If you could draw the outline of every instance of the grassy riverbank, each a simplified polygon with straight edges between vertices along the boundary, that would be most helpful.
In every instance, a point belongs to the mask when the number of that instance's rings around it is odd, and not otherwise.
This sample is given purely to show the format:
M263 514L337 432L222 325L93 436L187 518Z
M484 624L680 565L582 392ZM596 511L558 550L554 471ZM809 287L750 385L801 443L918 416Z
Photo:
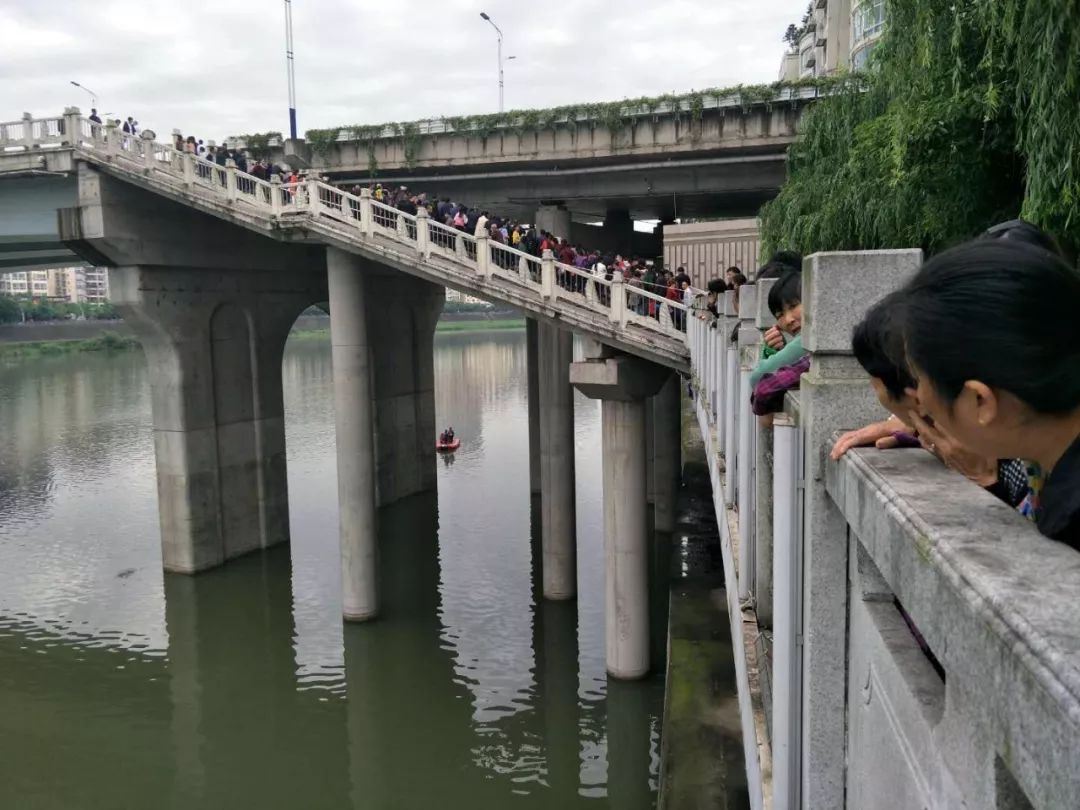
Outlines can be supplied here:
M67 354L75 352L104 351L125 351L137 348L141 345L134 337L120 335L110 332L103 332L100 336L86 339L17 342L0 343L0 359L26 359Z
M498 320L465 320L443 321L438 322L436 329L437 333L451 332L456 333L464 333L494 331L508 331L520 329L524 329L525 323L524 319L500 319ZM329 329L293 331L289 338L294 340L325 339L329 337L330 333Z
M124 351L139 348L140 344L136 338L105 331L97 337L82 339L67 339L14 342L0 342L0 360L32 359L78 352L111 351ZM465 333L495 331L507 331L524 329L524 319L500 319L496 320L466 320L440 321L435 328L437 332ZM330 329L291 332L290 339L310 340L329 339Z

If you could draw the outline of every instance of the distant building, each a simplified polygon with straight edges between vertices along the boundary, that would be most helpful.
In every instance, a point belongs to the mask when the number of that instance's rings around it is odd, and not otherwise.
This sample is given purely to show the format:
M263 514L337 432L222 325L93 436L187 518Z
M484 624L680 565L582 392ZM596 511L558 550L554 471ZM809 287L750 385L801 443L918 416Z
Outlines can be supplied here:
M813 0L809 13L799 31L798 43L783 55L779 75L780 81L790 81L802 78L830 76L844 69L860 70L864 67L869 56L883 32L885 20L885 0Z
M738 267L748 278L752 278L759 265L760 251L760 239L757 219L747 218L663 226L664 267L673 271L682 266L691 278L691 286L703 290L711 279L722 278L727 267Z
M108 272L106 268L68 267L7 273L0 276L0 295L15 297L62 300L72 303L103 303L109 300Z
M446 302L470 304L480 304L489 303L482 299L474 296L464 294L459 291L448 288L446 290Z

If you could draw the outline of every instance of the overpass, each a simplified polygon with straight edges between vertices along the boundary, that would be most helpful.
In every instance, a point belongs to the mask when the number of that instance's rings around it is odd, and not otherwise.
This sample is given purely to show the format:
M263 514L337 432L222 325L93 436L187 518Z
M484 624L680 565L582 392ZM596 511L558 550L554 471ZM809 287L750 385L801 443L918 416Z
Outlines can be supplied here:
M509 215L595 247L629 251L634 219L673 222L676 218L752 216L777 193L786 176L786 150L796 137L802 113L826 89L794 85L759 94L735 91L703 95L692 108L686 102L628 103L612 116L613 105L604 105L608 113L563 113L538 122L535 111L484 118L446 118L382 127L344 128L310 132L309 142L291 142L272 151L275 159L288 161L287 151L343 187L378 181L391 186L404 185ZM574 228L574 224L604 221L604 234Z

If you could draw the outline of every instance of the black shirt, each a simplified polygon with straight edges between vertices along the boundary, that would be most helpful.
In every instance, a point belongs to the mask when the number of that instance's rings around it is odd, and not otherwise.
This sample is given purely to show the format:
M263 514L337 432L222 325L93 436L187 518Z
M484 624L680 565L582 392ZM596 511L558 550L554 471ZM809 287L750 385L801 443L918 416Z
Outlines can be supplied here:
M1041 533L1048 537L1065 543L1080 551L1080 437L1077 437L1054 467L1042 488L1035 514L1037 527Z

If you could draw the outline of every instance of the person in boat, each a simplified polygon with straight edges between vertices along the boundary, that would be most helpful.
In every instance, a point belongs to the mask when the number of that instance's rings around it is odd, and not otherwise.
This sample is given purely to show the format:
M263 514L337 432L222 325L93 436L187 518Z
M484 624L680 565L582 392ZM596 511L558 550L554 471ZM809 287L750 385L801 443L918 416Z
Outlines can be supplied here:
M455 437L455 433L453 428L451 425L446 432L447 439L446 440L448 444L453 444Z

